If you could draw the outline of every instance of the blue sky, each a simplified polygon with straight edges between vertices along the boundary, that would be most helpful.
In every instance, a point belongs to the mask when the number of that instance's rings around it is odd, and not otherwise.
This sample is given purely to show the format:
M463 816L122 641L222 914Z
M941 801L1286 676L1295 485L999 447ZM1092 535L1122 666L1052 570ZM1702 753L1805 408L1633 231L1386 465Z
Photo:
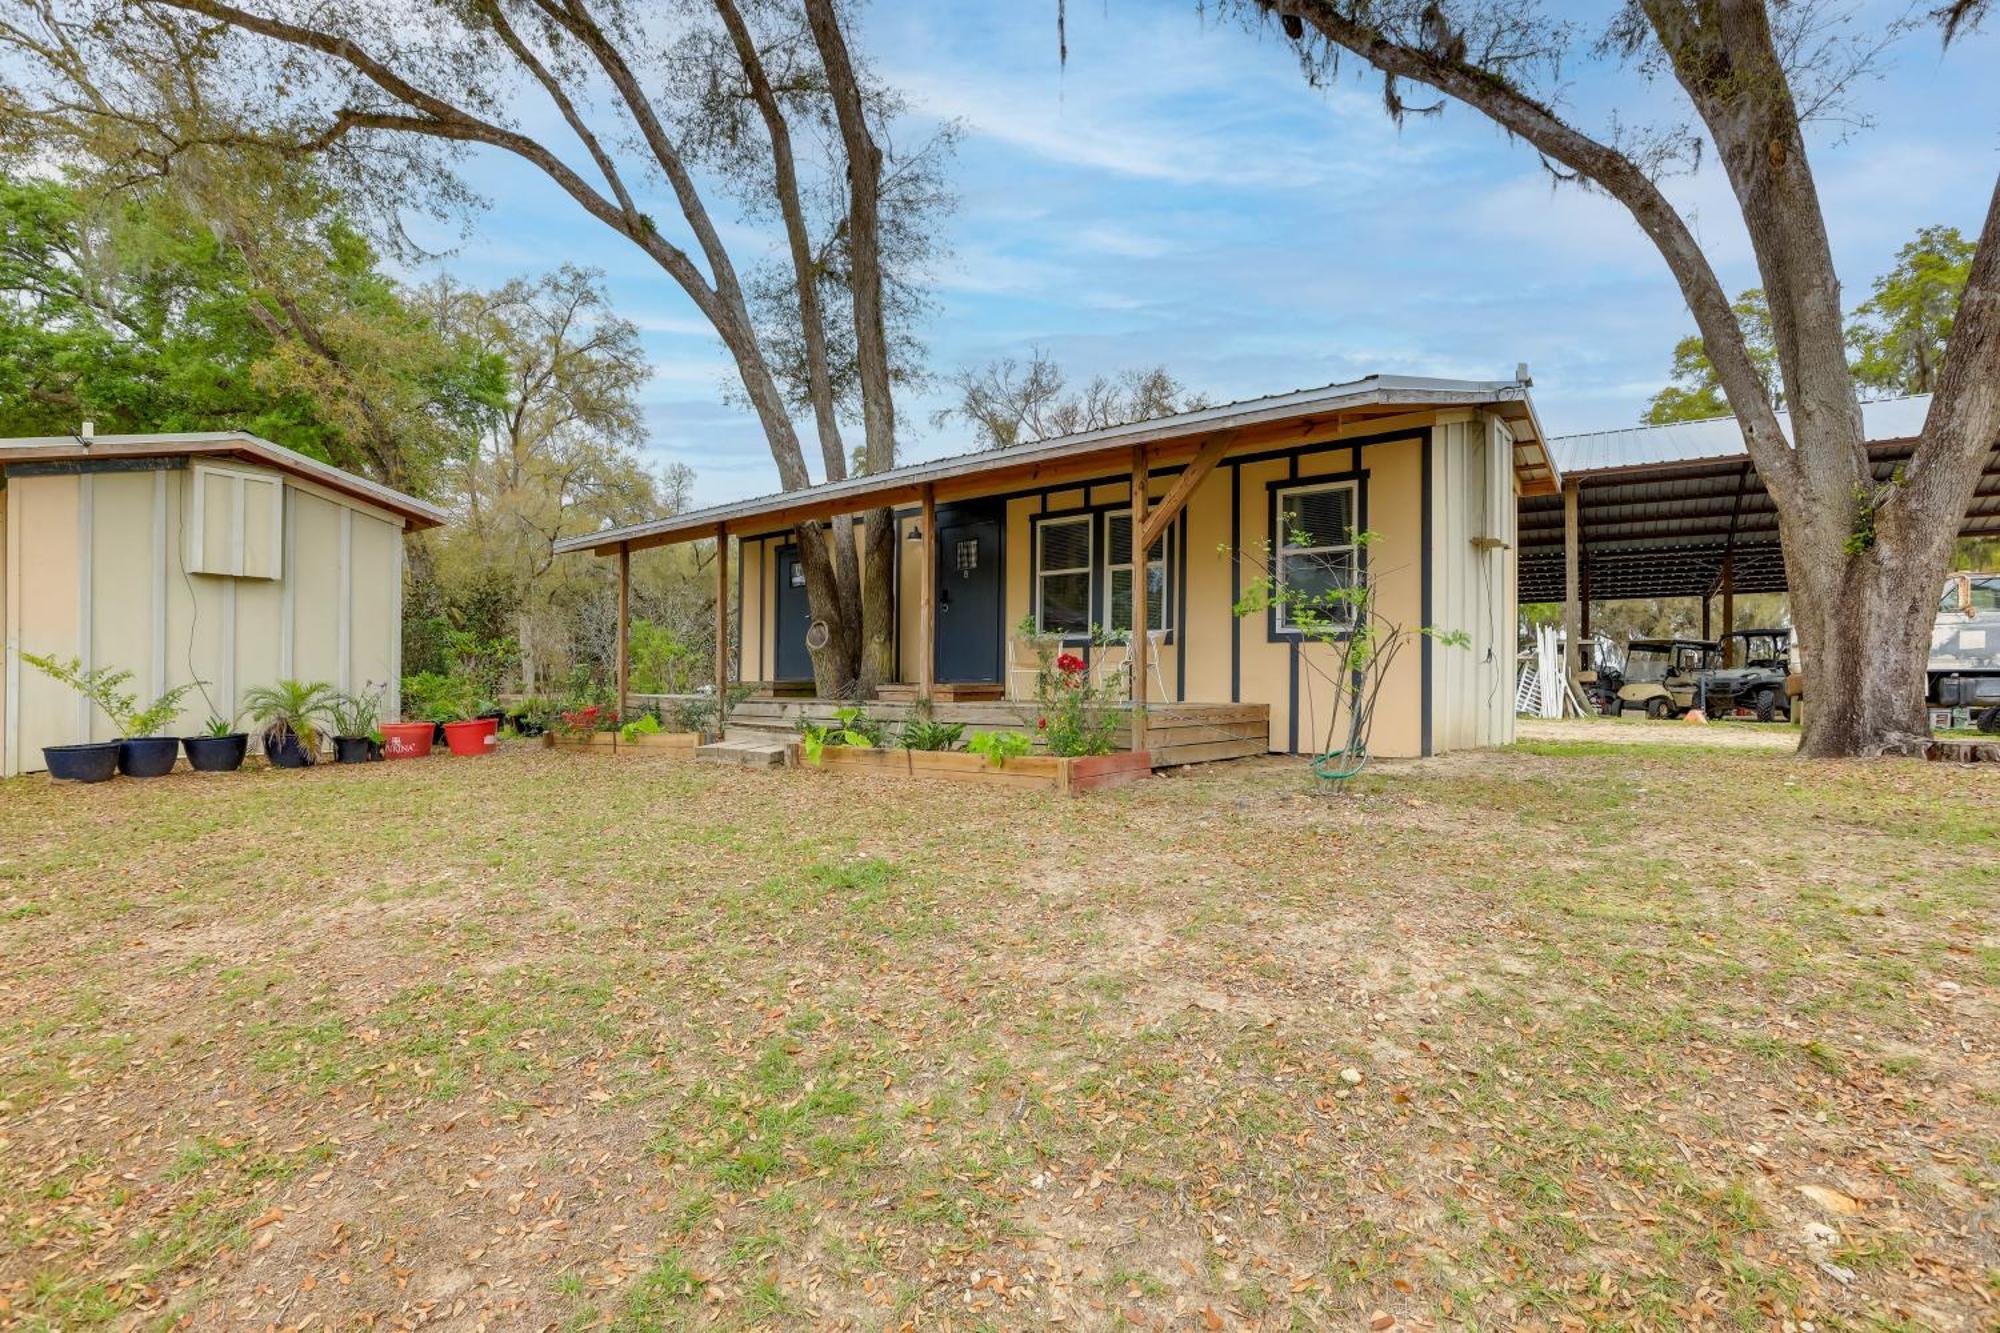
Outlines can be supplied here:
M1383 113L1375 78L1310 89L1278 36L1203 16L1194 0L1071 0L1067 69L1057 63L1053 0L986 4L877 0L863 12L858 48L913 104L912 143L938 120L958 120L964 135L952 174L961 202L946 228L952 255L933 276L938 309L924 330L937 371L1046 347L1075 379L1158 362L1219 401L1384 372L1497 378L1528 362L1544 424L1555 433L1631 424L1663 377L1674 341L1693 327L1662 263L1618 207L1571 187L1552 188L1532 153L1462 107L1396 128ZM722 400L733 370L711 333L666 276L527 168L493 155L467 162L466 178L492 201L441 264L471 281L495 282L568 260L603 268L618 311L640 324L655 374L644 395L654 457L693 465L699 504L773 491L777 478L756 422ZM1943 54L1932 29L1904 38L1854 100L1872 127L1820 133L1813 157L1850 306L1919 225L1944 222L1976 234L2000 161L2000 35L1975 36ZM1757 281L1725 181L1712 169L1668 183L1732 293ZM1680 115L1670 89L1644 86L1626 69L1583 64L1563 91L1568 113L1595 131L1614 107L1630 123ZM964 433L930 426L936 391L900 402L904 461L964 450ZM770 241L738 223L730 233L747 253Z

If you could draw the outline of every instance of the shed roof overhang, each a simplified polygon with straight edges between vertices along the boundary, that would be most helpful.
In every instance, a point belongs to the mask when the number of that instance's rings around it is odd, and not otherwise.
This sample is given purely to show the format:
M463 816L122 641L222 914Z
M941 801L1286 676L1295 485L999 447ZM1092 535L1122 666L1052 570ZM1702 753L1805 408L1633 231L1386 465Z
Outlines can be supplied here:
M442 509L399 491L250 434L238 432L179 433L0 438L0 472L18 465L108 463L181 458L223 458L271 468L398 516L411 530L439 527L448 517Z
M1563 482L1578 489L1581 590L1591 602L1660 597L1706 597L1720 592L1725 564L1730 568L1730 587L1737 593L1785 591L1787 582L1775 507L1746 453L1568 469ZM1559 495L1522 498L1519 511L1519 601L1560 603L1566 596L1563 500ZM1967 537L2000 537L2000 448L1995 449L1975 490L1959 535ZM1869 447L1875 478L1886 483L1914 452L1915 436L1871 440Z
M874 508L920 502L928 488L936 503L985 495L1007 487L1081 480L1128 467L1133 447L1145 446L1150 467L1169 467L1193 458L1214 436L1228 434L1231 450L1306 441L1373 424L1385 428L1417 414L1458 409L1486 410L1506 420L1514 437L1515 469L1524 493L1556 495L1560 483L1524 381L1467 381L1398 376L1373 376L1352 382L1240 402L1008 448L959 455L564 539L555 545L558 552L587 551L603 555L730 534L754 534Z

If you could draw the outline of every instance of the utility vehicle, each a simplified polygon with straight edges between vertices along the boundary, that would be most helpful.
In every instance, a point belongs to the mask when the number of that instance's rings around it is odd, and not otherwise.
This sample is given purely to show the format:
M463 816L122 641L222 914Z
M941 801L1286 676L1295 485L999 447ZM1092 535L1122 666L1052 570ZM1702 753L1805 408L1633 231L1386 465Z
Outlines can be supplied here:
M2000 573L1958 573L1949 576L1943 589L1933 630L1927 674L1927 702L1936 708L1972 709L1975 724L1982 732L2000 732Z
M1700 677L1716 664L1717 646L1713 641L1683 638L1636 639L1628 643L1621 684L1617 692L1617 713L1636 708L1656 719L1677 717L1696 705Z

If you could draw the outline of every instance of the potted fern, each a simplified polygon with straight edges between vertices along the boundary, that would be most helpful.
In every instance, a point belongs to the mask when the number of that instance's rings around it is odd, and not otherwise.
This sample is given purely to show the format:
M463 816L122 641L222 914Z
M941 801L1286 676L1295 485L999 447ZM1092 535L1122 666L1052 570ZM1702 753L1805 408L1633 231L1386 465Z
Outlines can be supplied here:
M244 693L244 707L258 727L256 734L267 760L276 767L299 768L315 764L329 715L338 694L328 683L281 680L274 685L254 687Z
M79 658L63 659L23 652L22 659L85 697L112 722L122 738L111 742L44 747L44 759L52 776L66 780L103 781L119 770L132 777L158 777L171 771L179 755L180 739L157 734L179 715L182 700L201 683L195 681L172 688L143 709L124 687L132 677L130 670L84 669Z

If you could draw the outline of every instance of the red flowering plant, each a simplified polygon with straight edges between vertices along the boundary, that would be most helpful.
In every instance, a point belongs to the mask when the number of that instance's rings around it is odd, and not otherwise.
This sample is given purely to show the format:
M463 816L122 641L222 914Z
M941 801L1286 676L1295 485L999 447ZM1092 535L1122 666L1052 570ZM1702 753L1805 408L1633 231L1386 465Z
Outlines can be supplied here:
M1074 757L1109 754L1116 748L1127 719L1112 689L1092 682L1088 661L1062 647L1059 638L1041 634L1024 620L1021 634L1035 645L1038 658L1036 697L1037 711L1036 730L1051 755Z
M570 741L585 741L600 728L606 712L598 706L590 706L583 708L566 710L559 713L551 729L556 733L559 739Z

